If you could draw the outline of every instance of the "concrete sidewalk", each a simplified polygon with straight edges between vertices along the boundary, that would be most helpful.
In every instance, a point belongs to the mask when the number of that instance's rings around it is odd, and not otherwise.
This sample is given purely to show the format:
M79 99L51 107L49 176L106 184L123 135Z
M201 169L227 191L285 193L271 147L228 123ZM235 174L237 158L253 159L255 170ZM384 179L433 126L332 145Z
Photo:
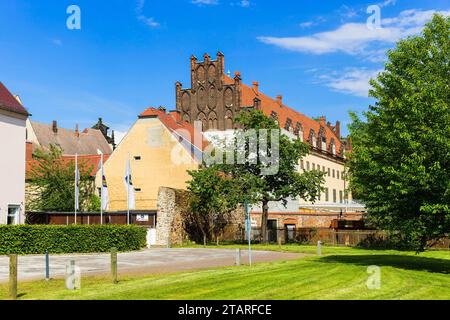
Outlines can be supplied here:
M118 254L118 269L119 275L149 274L157 274L217 267L226 266L233 266L235 262L235 250L229 249L147 249L139 252L123 253ZM64 278L66 267L72 259L76 261L76 265L80 267L82 276L91 275L107 275L110 270L110 254L78 254L73 255L50 255L50 278ZM20 281L44 279L45 275L45 259L44 255L35 255L31 256L19 256L18 276ZM302 256L298 254L264 251L253 251L253 263L295 259ZM5 256L0 256L0 283L8 282L9 273L9 258ZM248 258L247 251L242 251L242 263L248 263Z

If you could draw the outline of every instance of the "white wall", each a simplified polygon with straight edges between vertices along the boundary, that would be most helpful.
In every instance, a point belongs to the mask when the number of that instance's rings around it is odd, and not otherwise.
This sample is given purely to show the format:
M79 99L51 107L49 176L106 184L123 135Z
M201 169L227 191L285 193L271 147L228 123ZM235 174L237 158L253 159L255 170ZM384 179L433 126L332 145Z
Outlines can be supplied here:
M21 205L19 222L24 223L25 201L25 168L26 122L25 117L21 120L0 110L0 224L5 224L7 220L8 205Z

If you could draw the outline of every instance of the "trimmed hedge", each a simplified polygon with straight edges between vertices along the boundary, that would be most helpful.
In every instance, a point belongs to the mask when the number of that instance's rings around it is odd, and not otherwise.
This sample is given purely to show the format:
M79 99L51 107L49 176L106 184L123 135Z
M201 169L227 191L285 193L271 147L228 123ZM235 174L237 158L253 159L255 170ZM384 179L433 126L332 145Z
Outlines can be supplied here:
M0 255L13 254L43 254L47 250L51 253L55 254L68 253L94 253L109 252L111 248L115 247L119 251L129 251L138 250L146 246L146 229L136 226L102 225L82 225L60 226L34 225L20 225L18 226L0 226Z

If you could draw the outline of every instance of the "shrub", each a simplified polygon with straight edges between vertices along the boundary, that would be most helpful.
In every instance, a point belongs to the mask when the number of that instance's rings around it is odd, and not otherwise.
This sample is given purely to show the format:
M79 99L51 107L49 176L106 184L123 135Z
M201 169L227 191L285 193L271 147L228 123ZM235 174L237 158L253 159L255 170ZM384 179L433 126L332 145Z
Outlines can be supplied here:
M9 254L43 254L47 250L51 253L55 254L68 253L92 253L109 252L112 247L116 248L120 251L127 251L138 250L146 246L146 229L136 226L129 226L107 225L108 226L94 225L89 226L83 225L59 226L35 225L21 225L19 226L0 226L0 255Z
M393 250L408 251L413 250L417 247L417 243L414 242L414 240L407 237L398 233L388 233L386 236L374 234L369 236L358 244L357 247L365 249L376 250Z

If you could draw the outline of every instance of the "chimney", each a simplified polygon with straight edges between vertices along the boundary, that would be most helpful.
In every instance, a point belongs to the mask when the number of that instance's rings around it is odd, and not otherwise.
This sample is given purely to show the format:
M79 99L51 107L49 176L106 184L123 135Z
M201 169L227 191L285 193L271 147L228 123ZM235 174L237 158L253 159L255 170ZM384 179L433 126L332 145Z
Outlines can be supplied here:
M259 83L256 81L254 81L253 84L253 89L258 96L259 93Z
M283 96L281 95L277 95L276 99L279 106L282 107L283 103Z
M337 121L336 124L335 129L335 133L338 139L341 139L341 125L340 121Z
M79 126L80 125L76 124L75 131L75 135L78 139L79 135ZM100 117L100 121L101 123L101 119Z
M320 126L326 127L326 118L325 116L321 116L320 118L319 116L319 123L322 125Z
M33 148L33 144L30 142L26 142L26 161L28 161L32 160Z
M241 77L241 73L239 71L235 71L235 75L234 80L236 85L239 86L240 86L241 80L242 80Z
M54 120L52 122L52 131L56 134L58 133L58 129L57 122L58 121Z
M181 115L180 111L176 110L172 110L174 111L170 111L169 113L173 119L177 122L181 122Z

